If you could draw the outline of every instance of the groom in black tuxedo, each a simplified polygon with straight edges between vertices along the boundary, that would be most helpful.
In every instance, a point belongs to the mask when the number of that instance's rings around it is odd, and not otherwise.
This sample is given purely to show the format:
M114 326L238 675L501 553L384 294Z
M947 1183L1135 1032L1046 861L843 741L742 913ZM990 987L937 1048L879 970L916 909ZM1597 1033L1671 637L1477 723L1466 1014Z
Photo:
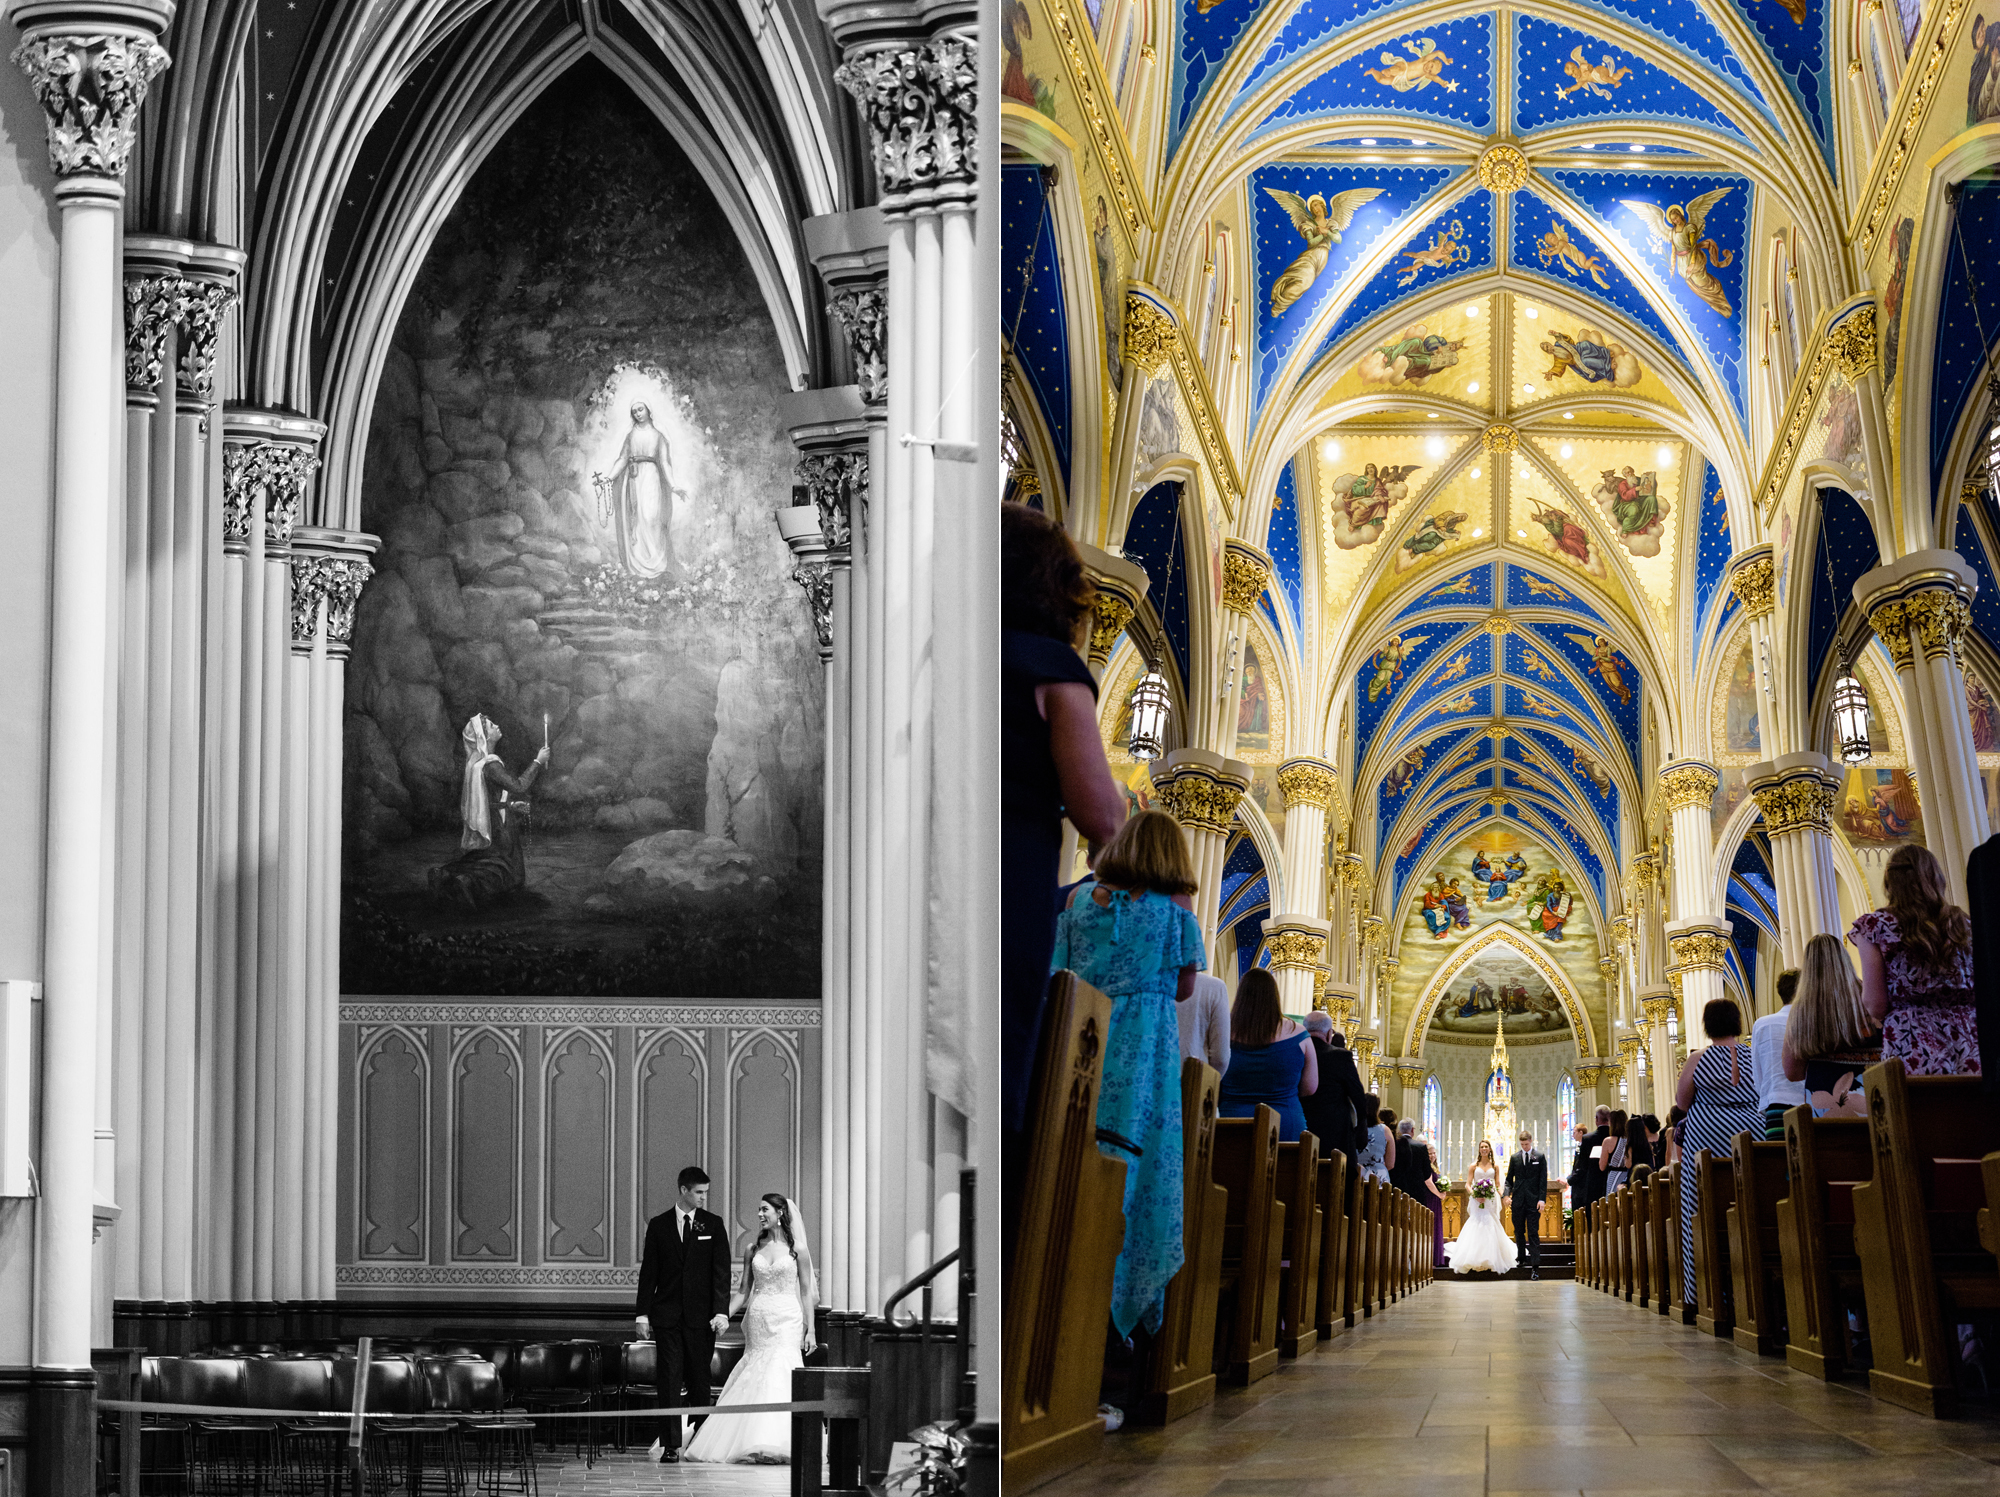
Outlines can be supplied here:
M716 1338L728 1325L731 1253L724 1221L706 1209L710 1180L699 1167L690 1166L679 1172L677 1206L649 1221L636 1300L638 1336L656 1340L656 1392L662 1407L683 1403L699 1407L710 1403L710 1372ZM666 1419L663 1438L656 1443L657 1460L678 1461L682 1420L672 1415Z
M1539 1217L1547 1196L1547 1167L1545 1157L1533 1147L1533 1133L1524 1130L1519 1137L1520 1148L1510 1159L1505 1181L1514 1222L1517 1252L1530 1263L1531 1279L1538 1279L1540 1246Z

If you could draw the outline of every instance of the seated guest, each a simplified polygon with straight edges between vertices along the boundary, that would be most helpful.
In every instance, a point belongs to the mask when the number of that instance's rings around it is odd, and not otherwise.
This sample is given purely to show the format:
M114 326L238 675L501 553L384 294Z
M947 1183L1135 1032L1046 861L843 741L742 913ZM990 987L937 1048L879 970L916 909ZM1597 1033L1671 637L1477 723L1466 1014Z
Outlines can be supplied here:
M1230 1062L1221 1086L1219 1115L1226 1118L1250 1118L1258 1105L1270 1105L1279 1115L1281 1141L1295 1142L1307 1128L1301 1098L1317 1091L1318 1077L1315 1052L1309 1036L1283 1037L1284 1018L1275 977L1265 968L1252 968L1241 978L1232 1010Z
M1782 1061L1782 1051L1790 1006L1794 1001L1800 975L1796 969L1786 969L1776 978L1775 989L1782 1005L1780 1009L1755 1021L1750 1040L1753 1073L1765 1122L1764 1138L1768 1141L1782 1141L1784 1135L1783 1112L1805 1101L1801 1085L1787 1077Z
M1357 1167L1362 1177L1377 1180L1385 1184L1390 1182L1389 1169L1394 1160L1395 1144L1389 1128L1382 1123L1378 1097L1371 1093L1363 1096L1358 1110L1360 1115L1358 1127L1360 1140L1356 1160Z
M1647 1138L1643 1117L1633 1116L1627 1120L1624 1137L1619 1139L1606 1173L1607 1194L1614 1193L1629 1181L1633 1170L1640 1165L1651 1165L1651 1146Z
M1322 1156L1338 1151L1353 1159L1357 1149L1357 1122L1360 1103L1365 1095L1353 1056L1327 1013L1317 1010L1306 1018L1306 1027L1314 1045L1319 1084L1313 1093L1301 1099L1308 1129L1320 1142Z
M1900 1057L1909 1075L1980 1075L1981 1061L1973 1000L1971 925L1965 910L1950 902L1943 869L1933 854L1919 845L1905 845L1892 854L1884 871L1885 907L1859 915L1848 933L1860 956L1863 1009L1871 1023L1881 1028L1883 1057Z
M1231 1055L1229 1033L1230 1022L1228 994L1225 982L1211 974L1201 973L1196 976L1193 996L1176 1010L1182 1056L1202 1061L1220 1073L1226 1073Z
M1794 1083L1816 1116L1863 1117L1867 1112L1865 1093L1860 1083L1863 1071L1881 1058L1883 1044L1862 1010L1859 985L1836 937L1820 933L1809 942L1804 955L1796 1001L1790 1010L1780 1058L1784 1073Z

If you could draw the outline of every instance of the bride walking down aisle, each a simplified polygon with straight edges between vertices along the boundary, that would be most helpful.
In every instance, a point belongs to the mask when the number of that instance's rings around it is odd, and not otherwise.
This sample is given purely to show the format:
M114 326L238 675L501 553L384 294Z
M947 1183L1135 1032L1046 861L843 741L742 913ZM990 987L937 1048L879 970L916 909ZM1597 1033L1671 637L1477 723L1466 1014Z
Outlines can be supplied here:
M1445 1256L1452 1270L1459 1273L1488 1271L1503 1275L1517 1264L1517 1251L1501 1227L1498 1171L1489 1141L1481 1140L1477 1160L1467 1177L1467 1215L1464 1227L1456 1239L1445 1247Z
M743 1295L745 1351L716 1400L718 1410L734 1404L786 1403L792 1398L791 1375L814 1348L813 1315L816 1299L816 1281L798 1206L788 1198L772 1192L763 1196L757 1212L761 1230L749 1254ZM685 1462L787 1464L791 1457L791 1414L780 1412L705 1417L682 1457Z

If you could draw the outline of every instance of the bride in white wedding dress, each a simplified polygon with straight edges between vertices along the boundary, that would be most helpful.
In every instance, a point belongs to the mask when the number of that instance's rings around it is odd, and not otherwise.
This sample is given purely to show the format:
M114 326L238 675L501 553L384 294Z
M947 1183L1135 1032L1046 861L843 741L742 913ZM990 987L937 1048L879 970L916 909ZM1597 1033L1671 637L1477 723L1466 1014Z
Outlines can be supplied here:
M1460 1235L1445 1248L1447 1261L1454 1272L1490 1271L1498 1274L1510 1271L1517 1263L1517 1250L1502 1229L1498 1173L1490 1143L1481 1141L1477 1160L1467 1176L1467 1217ZM1494 1194L1483 1199L1473 1193L1482 1182L1492 1186Z
M792 1373L814 1349L813 1314L816 1302L816 1280L797 1203L777 1193L762 1196L757 1216L762 1229L748 1257L745 1289L731 1305L732 1314L742 1305L745 1351L716 1399L716 1407L790 1402ZM706 1417L683 1453L683 1462L786 1464L790 1462L792 1417L787 1411Z

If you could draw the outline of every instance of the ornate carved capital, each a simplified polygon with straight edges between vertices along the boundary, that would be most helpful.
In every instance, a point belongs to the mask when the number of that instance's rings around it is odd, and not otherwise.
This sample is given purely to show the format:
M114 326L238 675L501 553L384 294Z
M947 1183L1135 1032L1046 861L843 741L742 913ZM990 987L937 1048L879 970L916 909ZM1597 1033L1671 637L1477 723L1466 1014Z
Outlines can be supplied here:
M239 554L248 549L252 527L259 518L259 496L267 554L288 550L307 482L320 465L317 456L306 446L265 439L226 443L224 455L224 551Z
M1868 613L1869 625L1891 654L1894 665L1899 672L1910 668L1914 660L1914 652L1908 631L1910 622L1904 599L1896 598L1880 603Z
M1699 929L1669 936L1669 944L1676 964L1683 970L1723 970L1730 944L1727 935L1719 930Z
M1618 980L1620 965L1619 958L1615 955L1600 957L1598 964L1602 977L1609 984L1615 984Z
M1179 332L1171 317L1150 298L1128 291L1125 304L1125 315L1121 351L1127 360L1150 376L1158 371L1172 355Z
M177 363L177 386L183 395L204 403L213 399L215 352L225 314L237 298L232 286L214 282L183 279L178 311L180 339Z
M127 389L134 391L156 392L163 377L166 335L176 319L185 283L179 275L169 272L126 276L124 287Z
M1678 760L1661 768L1659 778L1666 806L1671 811L1696 806L1709 806L1720 783L1719 773L1713 766L1698 760Z
M1665 1025L1672 1014L1677 1011L1680 1000L1679 984L1681 973L1669 972L1669 980L1674 990L1671 997L1651 997L1643 999L1641 1004L1644 1021L1648 1026Z
M1830 833L1832 808L1836 799L1837 783L1817 772L1792 776L1750 787L1771 835L1799 831L1814 831L1824 834Z
M289 561L292 582L291 637L294 650L303 653L310 650L318 635L321 603L325 606L326 639L330 649L343 654L351 641L358 599L374 568L367 561L352 557L294 554Z
M1247 615L1253 611L1257 601L1269 584L1271 569L1268 559L1241 542L1232 538L1224 548L1223 604L1227 610Z
M1301 757L1288 760L1280 765L1276 774L1277 784L1288 805L1301 804L1329 808L1338 789L1337 772L1332 765L1315 758Z
M1165 778L1155 780L1156 790L1164 806L1184 828L1226 833L1247 786L1242 782L1213 773L1200 766L1180 766L1168 771Z
M836 292L830 299L829 310L846 337L862 399L871 405L885 402L887 394L886 337L887 304L885 287L854 287Z
M846 555L851 551L853 503L858 496L865 496L869 478L866 452L817 452L801 455L795 467L795 475L807 491L819 514L822 537L829 552Z
M1093 614L1089 652L1090 664L1101 665L1108 661L1110 652L1136 612L1135 603L1123 593L1106 587L1100 582L1093 600Z
M1372 1070L1374 1053L1379 1045L1376 1037L1369 1035L1358 1035L1353 1038L1350 1047L1353 1051L1358 1062L1366 1069Z
M833 644L833 564L827 561L802 561L795 566L791 577L805 593L811 611L822 658L830 658Z
M1495 193L1511 193L1527 183L1531 171L1525 154L1516 146L1502 141L1490 146L1481 154L1477 166L1477 175L1482 186Z
M1420 1088L1428 1075L1428 1068L1420 1063L1407 1063L1396 1066L1396 1073L1401 1084L1406 1090Z
M136 134L138 112L152 79L169 65L168 53L151 37L138 33L85 33L32 35L14 50L11 60L26 73L46 116L50 166L59 178L90 176L121 180Z
M1878 352L1874 306L1870 304L1858 308L1827 333L1825 346L1829 357L1851 383L1857 380L1878 363Z
M1331 973L1323 966L1315 970L1313 984L1313 1007L1315 1011L1326 1011L1327 1007L1326 993Z
M1736 565L1729 574L1730 583L1750 619L1767 616L1775 608L1775 568L1769 551L1763 551Z
M1280 927L1268 933L1267 940L1274 968L1314 968L1324 960L1327 943L1326 935L1295 927Z
M1969 606L1965 598L1953 589L1930 587L1910 594L1901 600L1912 647L1921 647L1927 661L1945 657L1956 663L1960 659L1959 642L1971 623Z
M877 51L850 58L835 70L835 80L857 100L870 130L874 168L885 199L939 187L972 187L976 174L975 147L978 135L976 50L973 41L962 37L943 37L906 50Z
M1658 857L1652 853L1641 853L1634 856L1633 871L1635 877L1642 888L1656 880L1659 875Z
M1508 455L1514 452L1516 447L1516 433L1513 427L1505 423L1495 423L1487 427L1483 435L1484 450L1490 455Z

